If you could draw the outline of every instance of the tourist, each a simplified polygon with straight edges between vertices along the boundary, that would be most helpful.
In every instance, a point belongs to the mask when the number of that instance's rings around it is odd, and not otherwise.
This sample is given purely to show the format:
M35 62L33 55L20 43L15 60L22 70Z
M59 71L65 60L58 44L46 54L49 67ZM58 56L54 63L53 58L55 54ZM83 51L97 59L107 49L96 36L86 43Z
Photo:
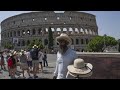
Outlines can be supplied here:
M12 56L10 52L7 56L7 64L9 75L10 77L10 67L8 63L8 61L11 57Z
M92 64L88 63L85 63L83 59L79 58L77 60L76 58L73 65L70 65L66 68L68 68L68 72L66 76L66 78L71 79L81 79L90 77L92 75L92 71L93 67Z
M6 70L5 64L5 60L3 59L5 59L3 55L3 51L0 55L1 59L0 61L1 67L2 70L4 66L4 70Z
M48 66L47 58L47 54L45 50L43 57L43 61L44 67L47 66Z
M15 79L16 66L16 62L15 57L13 54L11 54L7 61L8 65L9 77L10 75L12 79Z
M38 55L39 49L38 51L38 46L34 45L31 51L30 50L30 54L32 59L33 70L34 78L38 78L37 74L36 76L39 66L39 62Z
M75 51L74 51L70 48L71 42L71 38L66 34L62 33L60 36L56 37L56 41L57 41L59 45L59 49L57 53L57 55L56 68L54 74L53 79L66 79L66 75L68 71L67 68L68 65L73 64L74 61L77 57L77 55Z
M21 54L20 59L21 65L20 66L23 72L23 77L25 78L24 72L26 69L29 76L30 78L30 72L27 62L27 57L24 50L21 51L22 55Z
M27 63L30 70L32 70L32 59L30 54L30 50L29 49L26 53L27 59Z
M44 56L43 55L42 51L40 50L39 49L38 55L39 63L41 67L41 71L43 72L43 68L42 61Z
M19 66L19 61L18 63L19 59L18 61L19 57L17 51L13 51L14 58L16 62L16 68L15 72L16 70L15 74L18 75L19 75L17 70L17 66Z

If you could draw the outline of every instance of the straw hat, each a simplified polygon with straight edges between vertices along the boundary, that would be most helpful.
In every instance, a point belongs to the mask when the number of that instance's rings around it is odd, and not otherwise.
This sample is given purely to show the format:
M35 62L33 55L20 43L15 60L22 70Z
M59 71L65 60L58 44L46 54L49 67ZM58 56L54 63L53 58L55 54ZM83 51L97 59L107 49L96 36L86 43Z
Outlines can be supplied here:
M20 55L24 54L25 52L25 51L21 49Z
M12 56L12 53L9 53L9 56Z
M35 45L31 48L39 48L37 47L39 46Z
M15 51L14 50L13 55L16 55L18 53Z
M67 67L69 72L74 76L79 75L81 77L88 77L92 75L92 71L93 67L92 64L88 63L85 63L83 59L79 58L77 59L75 59L74 64L75 65L70 65Z
M64 40L68 42L70 46L71 42L72 43L71 39L67 34L63 33L61 33L61 35L57 37L56 36L56 41L59 43L60 40Z

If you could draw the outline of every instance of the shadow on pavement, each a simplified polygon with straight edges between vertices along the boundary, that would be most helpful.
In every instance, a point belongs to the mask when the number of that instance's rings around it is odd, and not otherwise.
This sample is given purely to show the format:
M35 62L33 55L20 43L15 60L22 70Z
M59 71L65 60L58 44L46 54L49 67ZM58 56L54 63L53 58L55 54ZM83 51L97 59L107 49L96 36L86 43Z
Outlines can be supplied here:
M43 78L39 77L37 78L31 77L27 78L19 77L15 79L51 79L49 78Z
M41 77L37 78L38 79L51 79L49 78L39 78Z
M54 72L50 72L47 70L43 70L43 72L41 73L46 74L52 74Z
M49 66L47 67L45 68L54 68L56 67Z

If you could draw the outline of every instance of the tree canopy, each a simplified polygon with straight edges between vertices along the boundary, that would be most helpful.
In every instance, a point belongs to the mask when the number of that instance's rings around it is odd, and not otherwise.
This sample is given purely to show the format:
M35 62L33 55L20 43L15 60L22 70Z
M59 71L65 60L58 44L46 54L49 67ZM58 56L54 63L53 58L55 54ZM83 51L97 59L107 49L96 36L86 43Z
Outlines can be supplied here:
M30 49L35 45L39 47L37 48L43 49L44 47L41 40L35 39L33 39L28 46L29 50Z
M48 34L48 48L51 49L53 48L53 34L51 28L52 27L49 27Z
M106 47L109 46L114 46L118 44L117 40L114 40L116 39L110 36L97 36L95 37L88 43L87 47L87 51L89 51L100 52L104 50L104 43Z
M14 48L13 44L10 43L12 42L8 42L2 46L4 46L4 48L9 49L13 49Z

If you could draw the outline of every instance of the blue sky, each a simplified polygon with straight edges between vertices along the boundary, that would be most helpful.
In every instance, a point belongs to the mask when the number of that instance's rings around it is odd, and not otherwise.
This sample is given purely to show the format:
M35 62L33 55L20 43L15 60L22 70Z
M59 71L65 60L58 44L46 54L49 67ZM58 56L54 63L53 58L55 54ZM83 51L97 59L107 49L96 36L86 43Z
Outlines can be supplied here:
M110 36L117 38L115 39L120 39L120 11L82 11L80 12L85 12L93 14L96 16L97 23L98 27L99 35L103 35L106 34ZM23 13L32 12L30 11L0 11L0 22L9 17L12 16ZM55 11L58 12L64 12L62 11ZM1 27L0 30L1 32ZM1 40L1 36L0 38Z

